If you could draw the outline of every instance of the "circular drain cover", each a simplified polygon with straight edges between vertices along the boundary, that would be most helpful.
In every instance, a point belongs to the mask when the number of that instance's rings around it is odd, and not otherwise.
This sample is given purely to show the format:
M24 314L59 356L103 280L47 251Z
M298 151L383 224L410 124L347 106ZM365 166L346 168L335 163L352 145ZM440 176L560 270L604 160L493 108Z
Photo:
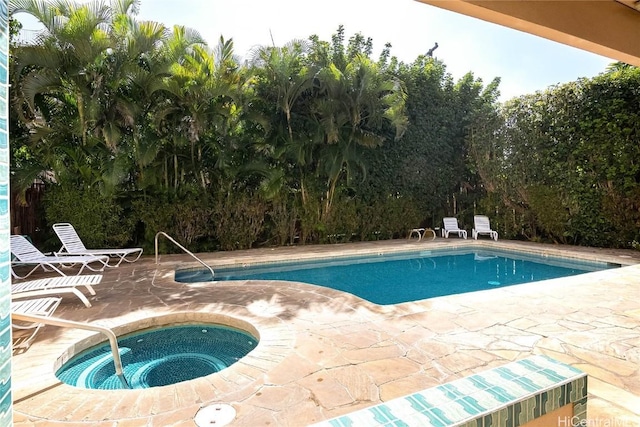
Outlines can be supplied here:
M198 427L209 427L213 426L218 427L225 426L235 419L236 411L231 405L225 404L213 404L201 408L196 414L194 421Z

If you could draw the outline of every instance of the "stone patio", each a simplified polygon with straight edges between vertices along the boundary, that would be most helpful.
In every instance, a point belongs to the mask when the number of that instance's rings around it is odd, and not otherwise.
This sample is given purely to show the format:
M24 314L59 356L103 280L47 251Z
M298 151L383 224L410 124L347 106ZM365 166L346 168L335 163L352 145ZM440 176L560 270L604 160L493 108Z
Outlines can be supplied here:
M566 278L382 307L345 293L303 283L250 281L180 284L173 280L174 269L195 265L187 255L162 256L158 267L149 253L138 262L107 270L89 309L73 296L65 296L55 316L115 328L119 333L156 324L205 320L250 322L260 334L259 347L231 367L213 375L173 385L142 390L105 391L80 389L60 383L54 376L55 362L79 341L94 336L91 332L45 326L29 349L13 358L14 425L19 426L195 426L193 419L200 408L215 403L230 404L237 410L232 426L303 426L411 393L534 354L545 354L589 373L588 419L593 425L640 426L640 264ZM199 255L213 266L333 256L467 246L510 248L545 254L579 257L623 264L640 263L640 252L603 250L510 242L443 240L429 241L404 240L260 249Z

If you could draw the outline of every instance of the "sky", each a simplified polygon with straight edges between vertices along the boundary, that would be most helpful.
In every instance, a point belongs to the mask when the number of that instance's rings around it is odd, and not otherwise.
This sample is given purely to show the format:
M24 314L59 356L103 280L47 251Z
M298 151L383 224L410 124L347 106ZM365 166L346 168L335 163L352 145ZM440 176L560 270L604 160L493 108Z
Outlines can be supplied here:
M456 80L471 71L486 84L496 77L501 77L500 92L502 101L521 95L545 89L551 85L573 81L581 77L592 77L604 71L614 60L521 32L444 10L411 0L228 0L142 0L137 19L157 21L169 26L182 25L197 30L210 45L215 45L221 35L226 39L233 39L236 53L244 57L254 46L274 44L280 46L294 39L305 39L314 34L328 42L340 25L344 25L346 39L358 32L372 38L375 60L387 42L392 43L391 54L406 63L410 63L438 43L433 56L444 62L448 71ZM35 25L19 15L25 29L31 29Z

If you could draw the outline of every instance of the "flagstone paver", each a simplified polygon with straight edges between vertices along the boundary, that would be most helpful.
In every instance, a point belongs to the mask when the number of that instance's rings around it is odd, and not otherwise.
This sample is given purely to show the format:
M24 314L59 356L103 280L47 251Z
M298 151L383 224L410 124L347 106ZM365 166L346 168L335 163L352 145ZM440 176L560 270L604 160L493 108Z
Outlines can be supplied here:
M14 425L18 426L194 426L193 418L200 407L215 403L230 403L237 411L233 426L302 426L366 407L534 354L545 354L589 372L588 419L607 420L626 426L640 425L640 265L568 278L388 306L375 305L348 294L302 283L248 281L187 284L173 281L174 268L194 265L186 255L162 256L158 267L148 255L136 263L107 271L90 308L66 298L55 315L63 318L118 328L158 324L158 317L175 322L218 316L227 321L252 324L261 337L258 347L248 356L220 373L179 384L144 390L110 391L78 389L58 382L53 373L54 361L80 340L93 335L89 332L47 326L41 330L31 348L13 358ZM200 254L211 265L245 264L285 259L415 250L443 246L483 246L523 249L553 255L570 254L625 264L640 262L640 252L564 247L501 241L497 242L451 241L439 239L433 242L389 241Z

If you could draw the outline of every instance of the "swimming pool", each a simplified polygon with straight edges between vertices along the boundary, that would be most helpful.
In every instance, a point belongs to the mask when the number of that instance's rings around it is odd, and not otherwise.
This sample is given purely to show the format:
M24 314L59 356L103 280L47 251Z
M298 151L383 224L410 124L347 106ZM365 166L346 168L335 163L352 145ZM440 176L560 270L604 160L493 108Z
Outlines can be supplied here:
M311 261L274 263L244 267L215 269L215 280L280 280L302 282L323 286L353 294L380 305L394 304L425 299L440 296L470 292L575 275L620 266L603 262L591 262L494 250L457 249L453 250L425 251L396 254L383 254L371 256L326 259ZM208 270L176 270L175 279L181 282L195 282L211 280L206 278Z

